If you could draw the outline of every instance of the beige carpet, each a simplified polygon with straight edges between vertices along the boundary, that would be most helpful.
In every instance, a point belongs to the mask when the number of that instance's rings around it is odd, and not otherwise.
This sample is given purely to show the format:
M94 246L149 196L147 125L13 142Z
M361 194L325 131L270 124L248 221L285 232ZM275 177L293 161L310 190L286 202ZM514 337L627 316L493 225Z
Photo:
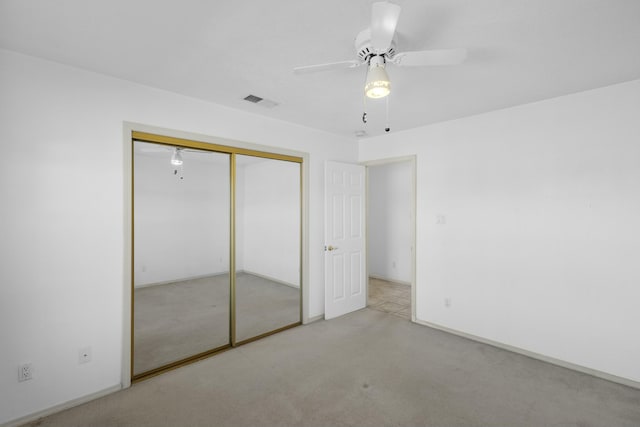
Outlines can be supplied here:
M297 327L147 380L125 390L32 423L41 427L248 426L575 426L640 426L640 391L415 324L394 315L370 309L364 309L339 318Z
M218 275L208 277L135 289L134 331L134 374L139 374L200 353L229 344L229 275ZM300 320L300 297L299 289L288 286L247 273L238 273L236 280L237 318L236 334L238 342L296 322Z

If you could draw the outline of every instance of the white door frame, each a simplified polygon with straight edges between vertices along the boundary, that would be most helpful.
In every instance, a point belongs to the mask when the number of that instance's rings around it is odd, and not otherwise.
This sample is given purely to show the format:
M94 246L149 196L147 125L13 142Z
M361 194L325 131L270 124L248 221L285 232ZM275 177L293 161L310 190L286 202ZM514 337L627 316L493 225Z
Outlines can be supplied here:
M370 240L368 234L369 214L368 205L368 197L370 188L369 183L369 167L374 166L379 166L394 163L409 162L411 166L411 207L412 219L410 223L412 240L411 260L411 321L416 323L416 243L417 239L416 232L416 209L417 211L416 200L417 196L416 189L417 176L416 165L416 155L374 160L360 163L365 166L367 204L365 208L367 225L365 244L365 253L368 258L368 247ZM366 297L368 303L368 289L369 267L367 262L367 293Z

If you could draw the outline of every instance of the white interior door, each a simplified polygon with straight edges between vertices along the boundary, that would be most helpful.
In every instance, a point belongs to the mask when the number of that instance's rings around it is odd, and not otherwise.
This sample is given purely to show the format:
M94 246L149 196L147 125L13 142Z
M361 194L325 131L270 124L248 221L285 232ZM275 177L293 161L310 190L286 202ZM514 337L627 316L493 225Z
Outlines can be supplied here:
M334 162L326 162L325 169L325 306L325 318L330 319L365 307L366 303L365 204L365 170L364 166Z

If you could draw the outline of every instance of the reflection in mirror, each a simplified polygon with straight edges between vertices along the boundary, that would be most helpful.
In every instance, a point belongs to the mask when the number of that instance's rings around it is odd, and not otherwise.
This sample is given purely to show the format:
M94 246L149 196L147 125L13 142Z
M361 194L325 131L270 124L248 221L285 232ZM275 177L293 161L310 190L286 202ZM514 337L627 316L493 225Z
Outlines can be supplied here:
M214 349L229 345L229 277L230 181L229 154L134 141L134 265L133 372L135 376Z
M300 322L301 293L300 288L301 237L300 233L301 197L300 163L238 155L236 161L236 343Z

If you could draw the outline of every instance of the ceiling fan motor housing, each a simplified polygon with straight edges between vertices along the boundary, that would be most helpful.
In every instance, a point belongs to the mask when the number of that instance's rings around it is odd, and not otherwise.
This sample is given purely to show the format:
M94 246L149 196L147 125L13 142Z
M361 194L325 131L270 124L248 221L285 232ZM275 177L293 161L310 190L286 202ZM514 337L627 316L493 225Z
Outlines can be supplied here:
M371 41L371 31L369 28L360 32L357 36L354 44L358 58L364 62L369 63L370 59L375 56L381 56L386 59L391 59L396 53L396 39L395 35L388 49L383 52L377 52L373 47Z

